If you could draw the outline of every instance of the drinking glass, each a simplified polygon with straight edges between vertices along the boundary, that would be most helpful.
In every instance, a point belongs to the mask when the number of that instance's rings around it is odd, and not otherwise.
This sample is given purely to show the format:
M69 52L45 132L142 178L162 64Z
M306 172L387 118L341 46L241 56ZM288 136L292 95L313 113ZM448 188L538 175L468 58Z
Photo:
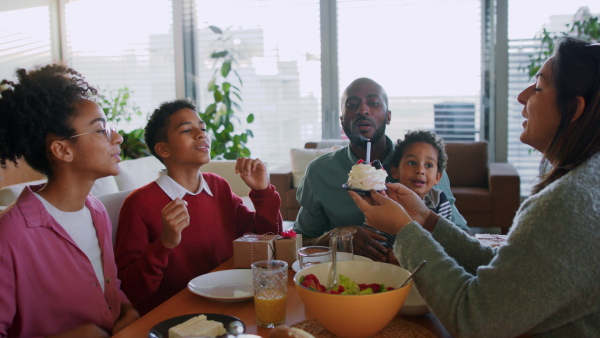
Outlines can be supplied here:
M286 298L287 290L288 268L287 262L279 260L269 260L256 262L251 265L253 274L255 312L258 327L273 328L277 325L284 324L286 317Z
M331 248L324 246L306 246L308 247L303 247L298 250L299 265L301 269L309 266L331 261Z
M330 247L333 252L337 252L336 257L336 261L353 260L354 258L352 237L352 233L348 231L338 230L340 231L333 231L330 236Z

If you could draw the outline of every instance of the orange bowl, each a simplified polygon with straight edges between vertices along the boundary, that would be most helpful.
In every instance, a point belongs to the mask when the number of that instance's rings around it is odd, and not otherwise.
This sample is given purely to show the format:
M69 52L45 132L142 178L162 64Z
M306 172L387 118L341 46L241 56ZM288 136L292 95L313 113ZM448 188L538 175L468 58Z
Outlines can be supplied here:
M333 334L342 337L364 337L372 335L384 328L398 313L404 302L412 285L412 282L403 288L380 293L361 295L342 295L321 293L304 287L299 284L300 277L313 273L323 285L328 286L331 278L331 263L322 263L305 268L296 273L294 277L295 287L307 310L309 315L314 316L321 325ZM396 288L410 275L408 271L398 266L382 262L362 261L339 261L336 272L345 276L358 283L381 283L388 287Z

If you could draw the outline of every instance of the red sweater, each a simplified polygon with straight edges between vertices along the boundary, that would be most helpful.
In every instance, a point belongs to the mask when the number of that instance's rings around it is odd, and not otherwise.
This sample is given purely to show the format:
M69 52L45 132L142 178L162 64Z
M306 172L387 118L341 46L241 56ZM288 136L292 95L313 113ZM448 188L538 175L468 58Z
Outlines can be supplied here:
M191 279L211 271L233 255L233 240L247 233L263 234L269 232L278 233L282 231L282 218L279 211L280 203L279 195L271 184L265 191L251 191L249 195L257 211L251 212L232 191L228 183L218 175L203 172L203 177L210 188L213 196L203 192L197 195L186 195L183 199L188 202L187 208L190 216L190 225L183 230L181 243L173 249L164 248L160 238L162 228L161 211L171 200L157 184L153 182L132 192L124 201L120 214L115 247L115 258L118 269L118 276L122 282L122 288L136 309L143 315L185 288Z

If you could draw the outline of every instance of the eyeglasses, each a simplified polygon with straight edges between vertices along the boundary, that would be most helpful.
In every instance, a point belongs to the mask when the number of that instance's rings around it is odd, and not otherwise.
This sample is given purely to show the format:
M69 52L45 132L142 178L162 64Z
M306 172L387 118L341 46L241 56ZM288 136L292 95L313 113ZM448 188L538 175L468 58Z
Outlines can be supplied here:
M91 131L82 133L66 138L64 139L70 139L78 137L84 135L92 133L104 133L110 143L111 139L111 136L112 132L117 132L116 126L110 123L107 123L104 128Z

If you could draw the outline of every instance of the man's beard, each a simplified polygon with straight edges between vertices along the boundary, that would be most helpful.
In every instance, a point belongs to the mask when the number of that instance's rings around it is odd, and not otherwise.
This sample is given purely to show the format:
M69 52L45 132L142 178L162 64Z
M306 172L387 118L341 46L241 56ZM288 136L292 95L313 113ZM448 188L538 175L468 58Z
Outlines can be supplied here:
M361 119L353 121L349 129L345 126L347 125L343 125L343 130L346 135L352 144L361 147L366 148L367 146L368 139L360 134L361 133L355 134L352 131L352 126ZM370 140L371 144L377 143L385 134L386 128L386 124L384 123L379 127L377 128L373 136ZM373 121L369 119L371 122Z

